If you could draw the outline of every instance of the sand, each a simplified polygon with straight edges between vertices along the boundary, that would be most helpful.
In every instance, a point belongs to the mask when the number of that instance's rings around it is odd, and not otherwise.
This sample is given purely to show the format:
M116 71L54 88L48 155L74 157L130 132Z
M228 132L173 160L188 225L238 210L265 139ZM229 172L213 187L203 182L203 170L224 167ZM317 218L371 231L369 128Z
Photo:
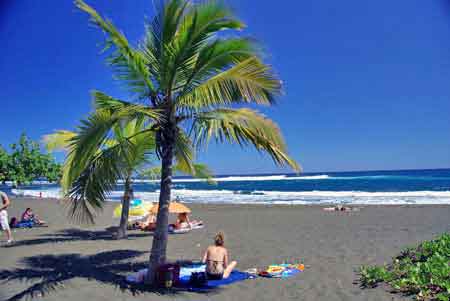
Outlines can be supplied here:
M227 235L227 244L233 260L237 260L239 269L253 268L286 261L303 262L307 268L303 273L288 279L270 279L258 278L237 283L207 294L180 292L166 294L128 287L123 283L123 276L144 267L148 259L152 238L150 234L132 230L128 240L112 241L110 229L118 221L112 219L112 210L116 204L109 203L93 227L83 227L73 224L67 219L63 208L56 200L12 198L12 206L9 211L9 216L18 215L27 207L32 207L37 214L49 221L49 228L25 229L15 230L13 234L17 242L13 247L0 247L0 300L19 300L32 295L39 300L259 300L410 300L406 297L389 293L383 287L362 290L354 282L358 279L357 268L363 264L380 264L387 262L403 248L434 237L443 232L450 231L450 206L365 206L358 212L345 213L337 212L324 212L319 206L192 205L194 217L201 218L207 227L187 234L169 236L168 259L199 259L202 251L210 243L215 232L223 229ZM46 282L43 297L40 292L42 281Z

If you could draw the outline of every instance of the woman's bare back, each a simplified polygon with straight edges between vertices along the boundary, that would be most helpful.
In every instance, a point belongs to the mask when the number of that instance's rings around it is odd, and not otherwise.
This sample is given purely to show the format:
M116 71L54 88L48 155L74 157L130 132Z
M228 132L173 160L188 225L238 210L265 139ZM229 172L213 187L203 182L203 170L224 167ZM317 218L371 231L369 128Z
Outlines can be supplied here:
M214 238L215 244L210 246L206 249L204 254L202 260L206 265L206 272L209 279L215 280L224 279L228 278L232 271L236 267L237 263L236 261L229 262L228 253L227 249L224 246L224 236L223 232L218 232Z
M227 254L227 250L223 247L217 246L209 246L207 250L207 260L223 262L225 261L225 258Z

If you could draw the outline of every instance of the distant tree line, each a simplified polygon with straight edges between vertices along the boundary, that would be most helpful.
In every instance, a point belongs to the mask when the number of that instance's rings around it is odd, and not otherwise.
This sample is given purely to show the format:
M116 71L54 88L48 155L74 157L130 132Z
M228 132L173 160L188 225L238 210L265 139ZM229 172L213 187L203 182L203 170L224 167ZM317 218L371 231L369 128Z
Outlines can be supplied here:
M5 184L5 182L10 181L16 186L30 183L34 180L44 178L50 182L56 182L61 176L61 164L57 163L52 155L41 152L39 143L30 139L24 134L22 134L18 142L10 145L10 152L7 152L0 144L0 183Z

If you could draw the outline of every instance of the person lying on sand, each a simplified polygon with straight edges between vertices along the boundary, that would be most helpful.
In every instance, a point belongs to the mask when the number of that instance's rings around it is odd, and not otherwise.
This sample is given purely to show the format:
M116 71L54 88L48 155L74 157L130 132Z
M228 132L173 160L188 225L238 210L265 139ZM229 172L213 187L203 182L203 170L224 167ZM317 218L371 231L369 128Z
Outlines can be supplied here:
M224 232L218 232L215 236L214 241L214 245L209 246L206 250L203 257L202 262L206 264L206 270L207 278L211 280L217 280L224 279L228 278L232 271L236 267L237 263L235 260L229 263L228 252L224 245Z
M195 226L201 225L204 223L201 221L196 220L190 221L189 218L188 213L179 213L177 217L177 219L174 225L173 225L175 229L191 229Z
M46 221L38 219L40 218L35 214L33 212L31 208L27 208L24 212L21 217L21 222L33 222L33 223L38 225L42 225L46 224Z
M154 231L156 228L156 219L155 215L151 214L150 214L145 221L141 222L142 221L139 221L133 224L132 227L134 229L139 229L143 231Z
M336 205L335 207L331 207L323 208L324 211L359 211L359 208L346 207L341 205Z

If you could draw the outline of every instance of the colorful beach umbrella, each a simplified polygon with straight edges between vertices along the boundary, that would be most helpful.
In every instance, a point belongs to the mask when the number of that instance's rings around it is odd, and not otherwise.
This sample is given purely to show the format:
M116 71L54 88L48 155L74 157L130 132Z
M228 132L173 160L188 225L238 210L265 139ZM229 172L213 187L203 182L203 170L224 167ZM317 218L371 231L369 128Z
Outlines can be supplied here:
M132 217L144 217L149 214L150 209L152 208L153 204L149 202L143 202L136 206L130 206L129 212L129 216ZM118 219L121 215L122 209L122 205L119 205L115 208L114 213L114 217Z
M175 202L171 202L169 206L169 213L173 213L177 214L182 213L191 213L191 211L188 207L181 203ZM158 210L158 204L156 204L151 208L150 212L153 214L157 214Z

